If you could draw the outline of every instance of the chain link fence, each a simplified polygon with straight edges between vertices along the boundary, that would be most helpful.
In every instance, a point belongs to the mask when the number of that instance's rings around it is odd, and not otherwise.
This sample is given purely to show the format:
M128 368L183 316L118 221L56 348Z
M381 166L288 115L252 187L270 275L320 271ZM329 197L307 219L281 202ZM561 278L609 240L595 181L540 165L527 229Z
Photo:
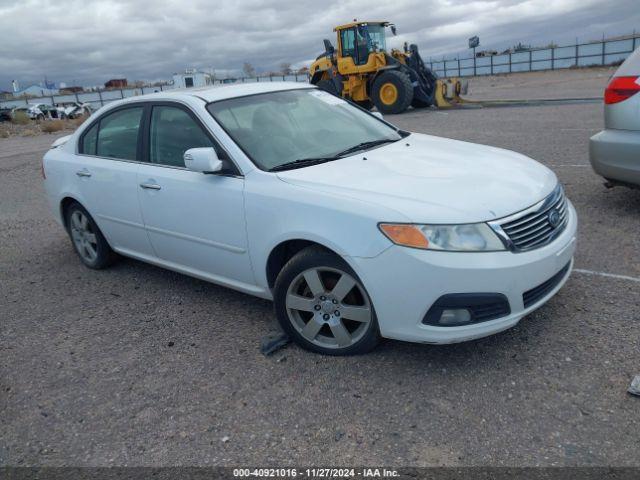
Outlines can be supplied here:
M600 41L564 46L555 46L551 48L538 48L492 55L469 57L464 58L456 57L447 59L445 55L442 60L430 59L428 63L432 71L441 77L458 77L552 70L581 67L617 65L623 61L640 45L640 35L635 34L624 38L606 39Z
M160 85L158 86L147 86L143 87L101 90L92 92L82 92L60 95L32 96L21 98L0 101L0 108L8 108L23 107L35 104L43 104L50 105L67 104L75 102L90 104L94 111L109 102L135 96L163 91L169 91L174 89L172 85ZM309 77L305 74L295 74L291 75L274 75L255 77L246 77L214 79L213 84L250 83L280 81L309 82Z
M440 77L458 77L552 70L581 67L614 65L620 63L640 45L640 35L635 34L625 38L605 39L601 41L549 48L538 48L522 51L483 56L446 58L427 62L432 70ZM29 97L0 101L0 108L11 108L40 103L49 105L64 104L75 102L90 104L93 109L97 109L109 102L125 98L172 89L170 85L115 89L36 97ZM248 83L279 81L309 82L308 74L293 74L291 75L271 75L267 76L214 79L213 84Z

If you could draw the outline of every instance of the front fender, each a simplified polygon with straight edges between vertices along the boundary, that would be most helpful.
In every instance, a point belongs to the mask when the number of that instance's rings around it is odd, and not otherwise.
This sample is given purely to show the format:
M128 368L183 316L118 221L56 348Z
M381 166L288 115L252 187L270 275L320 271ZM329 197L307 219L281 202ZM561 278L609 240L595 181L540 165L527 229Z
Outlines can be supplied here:
M320 244L334 251L350 263L349 257L371 258L378 255L391 246L391 242L378 230L378 222L385 218L397 217L397 212L391 212L386 208L353 198L332 193L317 191L311 188L290 184L280 180L274 175L261 172L245 177L245 210L249 250L256 280L260 286L267 287L266 265L270 254L276 246L287 240L305 240Z

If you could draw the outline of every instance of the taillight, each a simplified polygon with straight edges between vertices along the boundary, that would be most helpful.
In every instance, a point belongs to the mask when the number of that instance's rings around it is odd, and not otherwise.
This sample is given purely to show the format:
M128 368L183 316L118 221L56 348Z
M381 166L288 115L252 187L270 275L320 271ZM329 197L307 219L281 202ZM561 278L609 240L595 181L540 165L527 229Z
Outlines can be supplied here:
M605 89L604 100L605 104L613 104L621 102L629 98L640 91L640 78L637 76L624 76L620 77L613 77Z

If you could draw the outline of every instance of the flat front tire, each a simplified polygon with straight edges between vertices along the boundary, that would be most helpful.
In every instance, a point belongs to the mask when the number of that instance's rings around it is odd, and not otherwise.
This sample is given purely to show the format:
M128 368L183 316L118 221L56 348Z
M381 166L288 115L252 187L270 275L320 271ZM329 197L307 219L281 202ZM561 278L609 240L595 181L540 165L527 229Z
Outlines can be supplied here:
M345 261L335 254L319 247L309 247L296 254L283 268L276 281L274 292L274 302L277 318L282 328L299 346L314 352L330 355L350 355L366 353L375 347L379 340L378 326L373 305L361 281Z
M100 269L105 268L113 262L115 255L102 233L93 219L86 209L79 204L74 202L66 208L65 217L67 229L75 251L84 265L93 269Z

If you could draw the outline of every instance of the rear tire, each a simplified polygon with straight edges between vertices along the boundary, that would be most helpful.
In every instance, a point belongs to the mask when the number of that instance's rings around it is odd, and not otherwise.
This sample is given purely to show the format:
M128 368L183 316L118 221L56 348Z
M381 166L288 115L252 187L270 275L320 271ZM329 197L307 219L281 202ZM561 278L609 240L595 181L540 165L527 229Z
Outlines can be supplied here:
M398 70L389 70L382 72L374 82L372 90L372 100L379 111L385 114L396 114L404 112L411 104L413 99L413 87L408 75Z
M274 287L274 304L277 318L282 328L296 344L307 350L328 355L352 355L366 353L375 347L379 341L378 325L373 305L362 283L356 274L342 258L320 247L313 246L301 251L288 261L279 274Z
M86 266L93 269L102 269L107 267L112 264L115 259L115 253L113 252L99 228L87 210L78 203L74 202L67 207L65 213L65 220L67 228L72 244L82 263Z

